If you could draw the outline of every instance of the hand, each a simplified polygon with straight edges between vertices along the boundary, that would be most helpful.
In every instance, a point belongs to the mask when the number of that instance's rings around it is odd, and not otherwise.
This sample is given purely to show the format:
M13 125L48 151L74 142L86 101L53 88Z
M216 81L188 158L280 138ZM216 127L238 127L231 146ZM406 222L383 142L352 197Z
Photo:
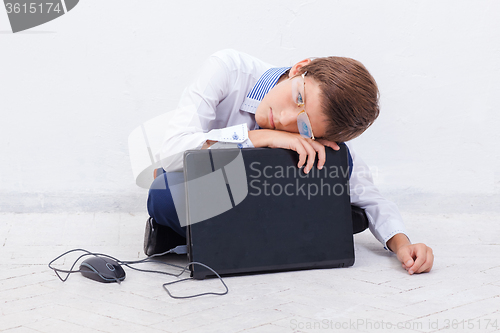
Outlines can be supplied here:
M434 256L431 248L422 243L412 245L404 233L398 233L387 241L387 245L392 251L396 253L398 260L402 263L402 267L406 269L410 275L416 273L429 272L433 265Z
M397 253L397 257L402 264L402 267L406 269L410 275L417 273L422 273L429 272L433 265L434 256L431 248L422 243L416 244L407 244L402 246L398 248Z
M340 148L337 143L324 140L315 140L304 138L300 134L274 130L261 129L259 130L249 131L249 137L255 147L259 147L282 148L296 151L299 155L299 161L297 166L300 168L305 164L304 171L306 174L312 169L317 153L318 157L317 167L321 170L326 160L325 146L328 146L335 150L339 150Z

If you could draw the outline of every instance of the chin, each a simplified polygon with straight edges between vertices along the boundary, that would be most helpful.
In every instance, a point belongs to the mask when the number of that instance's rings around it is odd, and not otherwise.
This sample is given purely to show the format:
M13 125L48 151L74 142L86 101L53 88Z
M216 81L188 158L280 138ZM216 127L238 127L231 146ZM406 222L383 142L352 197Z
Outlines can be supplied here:
M261 129L268 129L272 128L268 125L268 123L264 121L263 122L262 126L261 123L257 122L257 123Z

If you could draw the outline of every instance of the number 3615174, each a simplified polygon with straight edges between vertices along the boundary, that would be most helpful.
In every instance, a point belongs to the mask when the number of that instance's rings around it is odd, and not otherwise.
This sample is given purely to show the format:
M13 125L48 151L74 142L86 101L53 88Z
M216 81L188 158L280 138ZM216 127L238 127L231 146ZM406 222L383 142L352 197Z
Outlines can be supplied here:
M24 4L16 3L5 3L6 9L8 14L14 13L18 14L19 13L31 14L40 13L46 13L55 12L59 13L63 10L60 7L60 3L22 3Z

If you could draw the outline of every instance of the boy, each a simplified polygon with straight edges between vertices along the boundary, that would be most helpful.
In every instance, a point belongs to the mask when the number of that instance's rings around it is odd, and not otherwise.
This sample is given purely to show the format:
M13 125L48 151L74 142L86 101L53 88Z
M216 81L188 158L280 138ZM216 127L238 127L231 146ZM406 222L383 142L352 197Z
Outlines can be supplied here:
M311 170L317 154L317 168L321 169L325 162L325 146L338 150L337 142L348 141L358 136L370 126L379 114L377 85L364 66L353 59L333 57L302 60L291 67L275 68L246 54L231 50L224 50L216 53L207 60L194 83L185 90L167 131L160 155L163 169L168 172L182 170L182 155L185 150L208 148L213 145L224 146L224 142L239 142L237 147L266 147L291 149L299 154L298 168L303 167L306 174ZM431 271L434 256L431 249L424 244L411 244L405 233L401 217L395 205L382 197L374 185L366 164L350 149L350 161L352 172L350 181L351 193L351 203L364 209L369 221L369 228L376 238L395 254L409 274ZM168 248L185 243L185 229L180 226L165 175L154 180L148 199L148 209L150 216L146 229L145 248L154 248L156 241L166 243ZM214 129L229 128L233 134L230 139ZM163 190L157 190L159 182L163 184Z

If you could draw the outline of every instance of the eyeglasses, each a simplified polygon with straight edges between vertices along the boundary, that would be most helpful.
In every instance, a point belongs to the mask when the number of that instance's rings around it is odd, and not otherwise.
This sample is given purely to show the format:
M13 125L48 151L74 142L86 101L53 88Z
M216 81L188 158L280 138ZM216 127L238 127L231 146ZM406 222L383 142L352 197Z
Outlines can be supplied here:
M305 103L305 76L308 72L304 72L303 74L299 76L292 79L292 95L294 103L299 107L304 107ZM312 131L311 122L304 108L297 116L297 124L300 135L306 138L315 139Z

